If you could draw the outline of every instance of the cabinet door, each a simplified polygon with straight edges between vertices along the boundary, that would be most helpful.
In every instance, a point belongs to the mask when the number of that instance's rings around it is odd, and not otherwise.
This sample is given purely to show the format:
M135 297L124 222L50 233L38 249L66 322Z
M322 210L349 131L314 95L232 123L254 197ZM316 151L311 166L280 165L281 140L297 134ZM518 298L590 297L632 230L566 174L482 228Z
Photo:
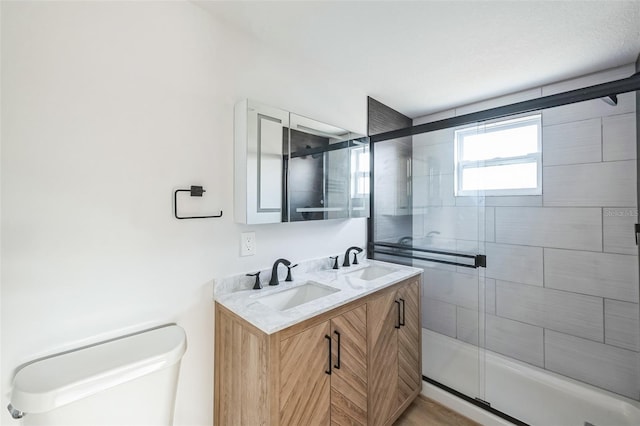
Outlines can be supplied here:
M367 309L364 305L331 319L331 332L333 339L333 368L331 378L331 425L367 425Z
M330 324L328 320L280 342L280 425L330 425L330 375L325 372L330 371L329 366L330 355L329 348L330 339L324 336L330 336Z
M396 292L388 292L367 303L367 337L369 356L368 376L369 384L369 425L384 425L399 406L397 394L398 384L398 344L397 333L399 308L396 302Z
M398 332L398 403L401 404L414 394L415 391L421 387L421 355L420 294L419 281L412 281L398 290L397 298L401 304L401 312L402 324Z

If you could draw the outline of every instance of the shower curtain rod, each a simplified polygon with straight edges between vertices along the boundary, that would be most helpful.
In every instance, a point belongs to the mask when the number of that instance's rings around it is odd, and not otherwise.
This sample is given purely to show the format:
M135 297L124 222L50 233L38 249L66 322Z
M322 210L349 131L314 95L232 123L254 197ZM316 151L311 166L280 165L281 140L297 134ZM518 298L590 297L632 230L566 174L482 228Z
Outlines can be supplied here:
M628 92L640 90L640 71L629 77L609 82L520 102L450 118L377 134L370 136L370 142L374 143L453 127L504 117L516 114L529 112L600 98L605 98Z

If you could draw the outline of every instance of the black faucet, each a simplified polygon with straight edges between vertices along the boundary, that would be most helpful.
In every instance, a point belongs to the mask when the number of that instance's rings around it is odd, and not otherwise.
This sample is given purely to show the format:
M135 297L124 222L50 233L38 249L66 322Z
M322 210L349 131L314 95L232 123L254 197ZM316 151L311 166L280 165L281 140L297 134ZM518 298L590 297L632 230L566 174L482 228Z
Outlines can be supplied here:
M343 264L342 266L344 267L348 267L350 266L349 259L349 255L351 251L356 251L356 253L354 253L354 258L353 263L354 265L358 264L357 257L357 253L360 253L364 250L359 247L354 246L349 248L348 248L345 253Z
M287 266L287 275L285 281L289 282L293 281L292 275L290 270L298 266L298 264L294 264L296 265Z
M332 269L336 269L335 270L339 269L338 260L339 256L331 256L330 259L334 261Z
M260 280L260 271L257 272L253 274L246 274L246 276L251 276L255 277L255 281L253 289L256 290L262 289L262 286Z
M279 284L278 275L277 269L280 264L285 264L283 265L288 266L292 263L291 262L285 259L281 258L275 261L272 268L272 272L271 277L269 283L270 286L274 286Z

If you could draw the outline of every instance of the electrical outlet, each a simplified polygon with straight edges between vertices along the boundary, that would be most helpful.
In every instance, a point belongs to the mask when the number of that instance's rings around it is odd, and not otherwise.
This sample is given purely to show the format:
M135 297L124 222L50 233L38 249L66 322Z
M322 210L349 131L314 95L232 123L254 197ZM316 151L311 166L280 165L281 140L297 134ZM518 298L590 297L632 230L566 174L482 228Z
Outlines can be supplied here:
M256 254L256 241L255 232L245 232L241 234L241 242L240 240L241 248L241 256L251 256Z

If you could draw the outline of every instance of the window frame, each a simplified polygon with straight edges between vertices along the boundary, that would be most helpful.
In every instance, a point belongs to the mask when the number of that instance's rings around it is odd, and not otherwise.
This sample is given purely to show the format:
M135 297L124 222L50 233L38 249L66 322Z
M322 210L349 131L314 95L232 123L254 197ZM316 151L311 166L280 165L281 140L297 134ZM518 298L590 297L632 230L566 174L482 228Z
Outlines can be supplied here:
M479 124L459 128L454 131L454 193L455 197L479 196L521 196L542 195L542 113L539 111L534 113L530 113L493 120ZM516 128L533 124L538 127L537 138L537 152L519 156L499 157L482 160L460 160L464 153L464 137L468 135L476 135L482 133L489 133ZM537 184L535 188L516 188L484 189L462 190L463 181L462 177L464 169L473 169L524 163L536 163Z

